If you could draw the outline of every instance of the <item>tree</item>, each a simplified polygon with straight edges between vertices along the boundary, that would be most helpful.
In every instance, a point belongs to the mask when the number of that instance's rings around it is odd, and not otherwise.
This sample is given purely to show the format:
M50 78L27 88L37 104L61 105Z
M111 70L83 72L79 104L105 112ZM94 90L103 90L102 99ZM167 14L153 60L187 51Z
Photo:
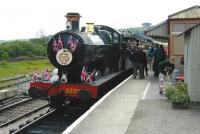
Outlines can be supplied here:
M153 23L146 22L141 24L143 25L142 26L145 28L149 28L152 24Z
M39 38L43 38L47 36L47 33L42 29L41 29L36 33L36 37Z
M4 51L0 51L0 59L3 60L8 59L9 58L8 53L9 52L2 50Z
M47 42L48 41L48 37L46 32L42 29L40 29L36 34L36 36L37 38L43 40L41 41ZM46 43L45 42L45 44L46 44Z

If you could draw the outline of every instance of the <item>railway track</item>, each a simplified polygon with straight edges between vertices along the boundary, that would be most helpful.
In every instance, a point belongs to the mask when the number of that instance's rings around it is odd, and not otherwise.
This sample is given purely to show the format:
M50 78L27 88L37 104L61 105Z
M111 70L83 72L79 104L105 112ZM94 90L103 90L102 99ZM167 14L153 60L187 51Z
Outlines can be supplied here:
M10 132L13 134L59 134L61 133L71 124L83 113L76 114L70 115L72 114L66 114L62 112L58 112L58 111L53 110L51 111L37 119L27 125L22 127L14 132Z
M25 95L26 96L22 95L16 95L18 96L11 97L7 99L1 100L0 103L0 112L4 109L5 109L18 104L20 103L24 103L23 102L31 99L29 96Z
M10 124L11 123L12 123L28 115L30 115L30 114L40 110L41 109L48 106L48 105L47 101L43 101L38 99L39 100L28 99L27 100L19 102L19 103L11 105L12 106L3 107L5 108L0 109L0 128Z

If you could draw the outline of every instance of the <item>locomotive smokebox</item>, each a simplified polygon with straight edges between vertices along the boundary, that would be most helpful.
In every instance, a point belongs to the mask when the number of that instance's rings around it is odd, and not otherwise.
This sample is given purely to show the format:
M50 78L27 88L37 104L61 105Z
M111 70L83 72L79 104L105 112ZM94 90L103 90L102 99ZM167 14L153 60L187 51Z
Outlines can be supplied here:
M79 13L75 13L71 12L69 14L68 12L65 16L67 20L67 21L66 25L67 23L66 29L68 30L79 31L79 27L80 17L81 17Z

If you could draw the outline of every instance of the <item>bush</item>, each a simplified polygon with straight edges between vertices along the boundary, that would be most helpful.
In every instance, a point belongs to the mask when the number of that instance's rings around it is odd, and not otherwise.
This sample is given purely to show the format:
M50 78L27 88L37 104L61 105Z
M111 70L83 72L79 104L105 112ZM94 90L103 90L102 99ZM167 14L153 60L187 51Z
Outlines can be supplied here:
M0 60L5 60L14 58L19 57L23 57L23 56L27 57L42 56L47 56L46 51L46 43L44 39L32 39L28 40L16 40L8 42L3 42L5 43L0 44Z
M170 98L172 95L173 93L174 95L175 90L175 86L171 85L172 86L168 86L166 89L165 93L166 97L170 100Z
M185 93L180 91L181 90L175 90L175 91L172 95L171 93L170 101L173 103L188 104L189 104L190 100L190 99L189 95Z
M166 94L167 98L171 101L170 102L174 103L185 104L189 104L190 100L190 98L187 91L187 85L185 83L181 83L179 84L178 84L174 86L169 86L166 90Z

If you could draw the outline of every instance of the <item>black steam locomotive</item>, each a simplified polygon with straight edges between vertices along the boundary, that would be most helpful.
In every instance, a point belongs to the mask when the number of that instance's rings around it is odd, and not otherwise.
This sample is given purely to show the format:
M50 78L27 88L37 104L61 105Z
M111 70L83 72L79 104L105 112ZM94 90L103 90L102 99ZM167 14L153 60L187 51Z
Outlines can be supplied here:
M58 68L59 72L59 79L63 75L67 75L68 83L79 83L83 81L80 76L84 67L87 72L91 72L95 71L97 75L104 75L107 68L109 72L118 71L119 67L121 40L122 39L121 35L118 31L111 28L107 26L100 25L88 26L87 28L93 29L90 31L79 31L79 22L75 21L72 21L72 18L81 16L79 14L73 13L68 13L66 16L70 22L72 26L68 26L67 30L58 33L54 35L48 44L48 53L49 59L54 66Z
M118 31L110 27L103 25L93 25L93 23L88 23L88 27L82 27L81 32L79 29L79 20L81 16L77 13L69 13L65 16L67 19L67 26L65 31L59 32L52 37L48 44L47 52L49 59L54 66L58 69L58 73L56 78L49 81L38 81L36 80L30 83L30 88L29 92L31 96L36 96L40 94L46 94L46 96L50 96L51 100L55 105L64 103L65 99L69 99L74 98L82 100L83 99L96 99L99 93L98 88L91 84L93 82L99 79L104 76L113 72L119 71L119 69L125 69L125 47L123 44L123 35Z

